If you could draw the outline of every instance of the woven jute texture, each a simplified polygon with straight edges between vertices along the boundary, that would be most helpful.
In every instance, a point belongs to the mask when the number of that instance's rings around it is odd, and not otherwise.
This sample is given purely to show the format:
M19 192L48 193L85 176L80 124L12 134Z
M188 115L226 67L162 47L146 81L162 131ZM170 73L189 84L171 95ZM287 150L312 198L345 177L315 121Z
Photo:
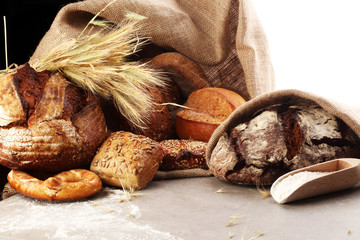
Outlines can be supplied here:
M101 12L99 16L115 23L120 23L126 18L126 14L130 12L136 13L146 17L141 23L140 34L149 39L153 43L163 48L178 51L198 63L204 70L210 82L217 86L225 87L239 93L247 100L267 92L274 90L274 74L269 54L267 40L258 18L251 5L249 0L199 0L195 1L189 0L118 0ZM50 49L64 41L78 36L93 16L101 11L112 0L87 0L66 5L58 13L48 31L40 42L30 61L35 61L48 53Z

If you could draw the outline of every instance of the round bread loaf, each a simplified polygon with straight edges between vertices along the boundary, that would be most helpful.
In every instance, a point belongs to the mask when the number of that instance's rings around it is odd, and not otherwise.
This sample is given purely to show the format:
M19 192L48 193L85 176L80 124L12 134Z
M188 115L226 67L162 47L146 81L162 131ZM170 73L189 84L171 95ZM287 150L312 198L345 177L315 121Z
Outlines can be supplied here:
M83 91L69 82L59 73L37 72L26 63L13 72L1 76L0 95L0 164L12 169L23 170L62 171L80 167L87 167L97 148L104 141L107 131L105 120L97 98Z
M191 93L185 104L188 108L179 111L176 116L175 127L177 135L182 139L192 139L207 142L217 127L239 106L246 102L239 94L228 89L211 87L207 87L195 91Z
M160 165L159 170L163 171L180 170L190 169L197 168L208 169L205 156L206 150L206 146L207 146L206 142L192 140L178 139L171 139L165 140L160 142L160 146L161 146L164 152L162 161Z
M137 135L129 132L119 131L111 134L102 145L92 161L90 166L90 170L96 173L101 178L104 183L114 186L121 187L127 189L143 189L152 180L156 172L163 157L163 150L157 142L149 138L142 135Z
M274 105L262 110L255 114L247 121L239 124L231 130L229 134L224 133L219 139L208 160L208 164L211 171L215 176L225 181L241 184L260 184L267 185L271 184L280 176L289 171L337 158L346 157L360 157L360 152L358 148L360 141L354 132L341 120L335 117L317 105L307 103L296 105L289 105L284 103L280 105Z

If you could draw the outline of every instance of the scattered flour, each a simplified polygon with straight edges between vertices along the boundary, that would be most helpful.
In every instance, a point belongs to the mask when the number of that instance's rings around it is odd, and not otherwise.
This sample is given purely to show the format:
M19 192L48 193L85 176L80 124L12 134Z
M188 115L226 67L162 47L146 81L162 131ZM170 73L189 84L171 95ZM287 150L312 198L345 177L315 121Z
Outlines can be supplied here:
M28 198L18 194L2 201L2 207L6 206L7 209L11 209L11 217L0 214L0 240L2 236L14 237L17 239L35 239L39 240L48 239L59 239L78 240L93 239L110 240L114 239L119 240L137 239L152 240L179 240L180 238L173 236L167 232L162 232L155 229L148 225L140 225L136 220L141 217L141 210L131 201L124 201L124 194L122 190L106 188L102 191L102 195L95 198L82 201L52 203ZM19 201L23 205L19 209Z
M320 172L304 171L289 176L285 178L278 182L275 182L271 188L271 194L275 201L281 203L298 188L305 183L316 178L323 176L329 173L330 172Z

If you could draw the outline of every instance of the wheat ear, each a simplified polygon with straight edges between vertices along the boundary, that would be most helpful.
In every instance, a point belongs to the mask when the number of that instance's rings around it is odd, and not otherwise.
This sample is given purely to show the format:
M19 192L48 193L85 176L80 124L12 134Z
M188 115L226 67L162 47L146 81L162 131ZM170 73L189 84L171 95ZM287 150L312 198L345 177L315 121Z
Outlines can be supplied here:
M84 35L84 30L77 39L73 39L60 44L41 59L31 64L37 71L49 70L62 72L66 77L80 87L104 98L112 100L118 109L129 121L138 126L142 127L146 126L147 117L154 106L153 100L148 91L148 86L165 86L166 81L162 74L145 63L136 62L128 60L130 56L137 52L148 40L138 36L139 27L138 20L129 19L121 24L115 25L105 21L97 21L92 19L86 27L90 24L100 29L93 33Z

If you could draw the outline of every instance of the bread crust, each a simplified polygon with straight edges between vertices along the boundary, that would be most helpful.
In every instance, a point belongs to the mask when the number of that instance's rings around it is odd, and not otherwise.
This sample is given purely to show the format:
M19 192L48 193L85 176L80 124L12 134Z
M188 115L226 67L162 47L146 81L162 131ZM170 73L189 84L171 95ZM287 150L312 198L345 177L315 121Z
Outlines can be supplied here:
M205 142L192 140L176 139L165 140L160 142L160 146L161 146L164 152L162 161L160 165L159 170L163 171L182 170L197 168L208 169L205 157L206 148L207 144Z
M152 58L150 63L155 67L160 68L163 72L167 73L170 79L176 83L179 88L182 97L185 101L191 93L199 89L207 87L211 87L212 85L208 80L204 72L199 65L187 57L180 53L176 52L167 52L158 55Z
M193 139L207 142L217 127L239 106L246 102L240 95L232 91L226 89L210 87L197 90L191 94L185 104L188 108L179 111L176 116L175 127L178 137L184 139Z
M22 171L11 170L8 175L8 181L12 188L18 192L26 196L42 200L55 201L62 201L79 199L91 196L99 192L102 187L102 183L99 177L93 172L83 169L72 169L74 170L65 171L58 174L43 181L36 178Z
M107 131L105 120L97 98L90 94L86 94L70 83L59 73L52 74L40 83L38 93L32 93L28 86L23 89L16 79L20 77L22 82L28 82L30 77L36 82L38 73L29 66L23 66L18 71L21 76L14 74L1 76L8 84L0 86L0 93L5 92L5 96L0 99L0 104L2 111L2 123L0 127L0 164L12 169L23 170L39 170L57 172L87 166L92 158L98 146L104 141ZM13 102L9 109L8 102Z
M90 170L98 174L104 183L114 186L121 187L127 189L141 189L147 186L147 185L153 178L163 157L163 151L159 143L147 137L123 131L113 132L106 140L100 148L91 163Z

